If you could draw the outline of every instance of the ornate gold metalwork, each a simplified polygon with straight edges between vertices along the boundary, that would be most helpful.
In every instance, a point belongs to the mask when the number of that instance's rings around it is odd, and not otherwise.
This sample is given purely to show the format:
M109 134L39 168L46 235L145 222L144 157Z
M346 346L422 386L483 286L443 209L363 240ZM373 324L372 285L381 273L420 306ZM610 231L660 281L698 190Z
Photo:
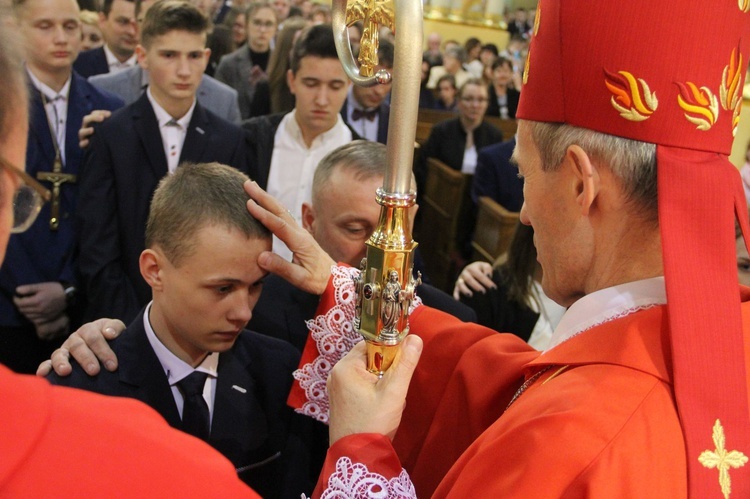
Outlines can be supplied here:
M408 312L420 279L412 276L413 252L417 245L412 239L408 210L414 205L416 196L411 187L413 148L416 130L421 73L422 19L422 0L395 0L395 5L388 0L354 0L349 7L346 0L333 0L332 21L336 45L343 67L354 84L368 86L390 82L391 75L382 69L373 74L377 62L378 34L380 24L387 27L395 33L394 56L394 72L399 76L393 81L387 147L387 167L383 188L377 191L376 200L382 207L378 226L367 243L367 254L361 265L362 272L355 282L357 291L355 327L364 337L368 345L368 369L380 375L390 366L400 342L408 332ZM365 23L358 66L352 54L347 26L362 18Z
M728 451L725 448L725 436L723 427L718 418L713 428L713 433L712 437L715 447L714 451L707 450L701 453L698 459L703 466L710 469L715 468L719 470L719 482L724 499L729 499L731 492L731 481L729 473L730 468L738 468L744 466L748 461L748 457L738 450Z
M388 27L391 31L395 31L394 18L393 0L356 0L346 5L346 25L349 26L361 20L363 24L363 30L360 42L360 51L357 59L360 65L360 75L364 77L370 77L374 75L374 69L379 63L377 54L379 46L379 26Z

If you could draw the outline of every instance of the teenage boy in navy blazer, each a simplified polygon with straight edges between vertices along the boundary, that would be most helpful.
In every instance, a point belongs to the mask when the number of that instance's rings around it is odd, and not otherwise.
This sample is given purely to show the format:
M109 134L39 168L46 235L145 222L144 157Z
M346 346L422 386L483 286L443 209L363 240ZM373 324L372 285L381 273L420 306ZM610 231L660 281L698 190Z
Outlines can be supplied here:
M77 215L80 226L80 271L90 297L87 318L114 317L129 323L150 298L150 289L140 274L138 259L144 247L144 230L149 211L149 202L160 179L175 170L181 162L220 162L246 171L245 146L241 129L209 112L196 101L196 93L210 53L205 47L208 20L193 4L180 0L159 0L146 13L142 27L141 44L136 49L140 65L150 73L150 85L140 98L97 126L89 147L81 177L81 204Z

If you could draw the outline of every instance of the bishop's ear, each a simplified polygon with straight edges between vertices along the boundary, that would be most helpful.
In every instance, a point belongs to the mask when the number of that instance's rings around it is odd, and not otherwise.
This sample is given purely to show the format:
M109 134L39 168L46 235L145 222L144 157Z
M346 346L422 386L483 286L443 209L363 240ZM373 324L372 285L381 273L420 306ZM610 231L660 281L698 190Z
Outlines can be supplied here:
M599 192L600 184L600 178L598 169L584 149L577 145L572 145L567 148L565 159L566 167L570 168L573 174L577 196L576 200L581 209L581 214L587 217Z

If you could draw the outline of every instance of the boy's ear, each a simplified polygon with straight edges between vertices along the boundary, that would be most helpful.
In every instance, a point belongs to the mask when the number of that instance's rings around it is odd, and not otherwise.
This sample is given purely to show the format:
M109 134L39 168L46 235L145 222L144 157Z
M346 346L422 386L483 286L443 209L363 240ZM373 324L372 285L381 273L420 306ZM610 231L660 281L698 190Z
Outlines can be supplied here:
M291 69L289 69L288 68L286 78L287 76L287 85L289 88L291 93L295 95L295 88L293 84L294 82L295 76Z
M141 274L150 287L154 290L161 290L163 286L161 270L165 256L157 250L151 249L146 249L140 254L139 265Z
M315 211L313 207L310 203L306 202L302 204L301 210L302 220L302 227L306 230L312 235L314 230L313 226L315 221Z
M146 56L146 49L140 44L138 44L135 49L135 53L137 58L138 65L145 69L148 69L147 65Z

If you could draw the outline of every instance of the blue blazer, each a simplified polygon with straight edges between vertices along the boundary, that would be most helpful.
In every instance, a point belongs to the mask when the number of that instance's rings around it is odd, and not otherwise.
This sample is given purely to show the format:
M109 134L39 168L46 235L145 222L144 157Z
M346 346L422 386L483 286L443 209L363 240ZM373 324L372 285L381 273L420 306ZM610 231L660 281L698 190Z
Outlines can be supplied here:
M11 235L4 263L0 270L0 324L17 326L29 323L16 309L12 302L12 296L17 285L53 281L61 281L76 284L74 245L75 241L74 218L80 182L80 177L77 184L66 183L61 186L60 224L57 231L49 230L50 202L44 205L35 223L24 233ZM66 124L65 157L64 172L78 175L83 153L78 144L78 133L84 116L97 109L115 110L123 106L122 100L112 94L97 89L73 71L71 78ZM33 178L41 171L52 171L55 151L46 113L38 90L29 83L30 105L29 113L30 123L27 139L26 170ZM41 182L49 187L48 182Z
M79 75L85 78L92 76L109 72L109 68L103 46L96 48L81 52L74 63L73 68Z
M232 348L219 356L218 374L209 443L233 463L240 477L264 497L298 497L303 490L293 490L300 487L300 482L289 479L289 474L299 456L287 455L290 448L289 439L296 415L285 403L292 383L292 373L299 361L299 353L287 343L249 331L243 331ZM102 371L95 377L89 377L77 363L72 362L74 372L68 377L59 377L53 372L47 378L53 384L78 388L107 395L127 397L142 401L157 411L172 426L180 430L181 419L166 375L148 340L143 323L143 310L121 335L109 344L120 362L117 372Z
M510 140L481 149L478 151L477 165L473 179L471 192L473 201L478 204L478 198L482 196L488 196L508 210L514 212L519 212L523 203L523 181L518 176L518 168L509 162L516 143L514 135Z
M79 268L90 301L85 318L115 317L128 323L151 298L151 290L141 276L138 263L141 252L145 249L145 229L151 198L159 182L169 172L157 120L146 93L137 100L120 110L95 128L80 177L80 200L77 215L80 252ZM219 162L247 172L244 137L241 128L220 118L196 103L180 157L180 162Z

